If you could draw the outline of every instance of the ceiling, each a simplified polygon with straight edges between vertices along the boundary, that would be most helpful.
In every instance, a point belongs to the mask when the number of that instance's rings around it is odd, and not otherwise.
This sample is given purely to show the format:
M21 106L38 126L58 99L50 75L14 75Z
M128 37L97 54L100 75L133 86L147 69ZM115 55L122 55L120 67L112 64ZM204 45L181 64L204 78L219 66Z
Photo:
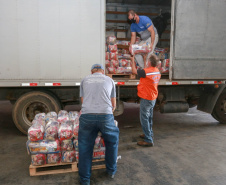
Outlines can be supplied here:
M106 3L119 3L123 5L124 4L131 4L144 5L148 5L163 6L170 6L171 4L171 0L106 0Z

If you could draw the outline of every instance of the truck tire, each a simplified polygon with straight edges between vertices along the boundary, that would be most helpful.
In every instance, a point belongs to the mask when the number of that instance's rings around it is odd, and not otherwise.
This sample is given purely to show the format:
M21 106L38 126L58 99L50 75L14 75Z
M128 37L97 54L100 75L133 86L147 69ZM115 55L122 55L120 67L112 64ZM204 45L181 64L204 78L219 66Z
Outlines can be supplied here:
M219 97L217 101L213 111L211 115L214 117L212 118L214 118L221 123L222 123L226 124L226 90L224 90Z
M16 101L13 108L12 113L13 120L16 126L22 133L27 134L28 129L31 125L31 123L35 116L35 114L43 112L47 113L50 111L54 111L58 113L59 112L61 108L60 103L57 98L47 93L39 91L33 91L35 92L30 92L23 95Z
M113 114L114 116L118 116L123 114L124 110L124 105L122 101L119 101L119 104L117 100L116 105L117 105L115 110Z

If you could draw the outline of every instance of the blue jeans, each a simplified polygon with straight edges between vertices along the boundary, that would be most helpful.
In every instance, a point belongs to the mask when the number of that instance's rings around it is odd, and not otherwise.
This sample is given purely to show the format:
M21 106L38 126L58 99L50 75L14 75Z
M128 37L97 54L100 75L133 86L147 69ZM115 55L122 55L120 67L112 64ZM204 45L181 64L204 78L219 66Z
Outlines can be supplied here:
M80 122L79 125L78 143L79 149L79 170L80 180L81 184L88 185L90 184L90 178L91 174L92 162L93 151L95 140L99 131L101 132L104 139L105 145L106 146L105 159L107 174L108 172L111 176L115 174L117 169L117 163L116 163L118 151L119 133L119 129L115 125L114 120L114 116L111 114L102 115L86 114L82 114L79 119Z
M153 122L153 109L155 105L156 100L150 100L142 99L141 97L140 106L140 120L143 131L145 135L145 137L144 141L149 143L153 143L153 132L152 128Z

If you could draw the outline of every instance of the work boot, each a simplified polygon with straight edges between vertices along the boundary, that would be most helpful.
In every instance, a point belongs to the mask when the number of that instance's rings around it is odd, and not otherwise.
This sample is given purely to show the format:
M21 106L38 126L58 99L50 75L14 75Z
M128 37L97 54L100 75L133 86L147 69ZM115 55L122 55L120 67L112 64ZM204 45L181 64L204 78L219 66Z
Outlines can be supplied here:
M143 134L139 135L140 138L144 139L145 138L145 134Z
M149 143L144 141L141 141L137 142L137 145L142 146L149 147L153 147L154 145L154 143Z

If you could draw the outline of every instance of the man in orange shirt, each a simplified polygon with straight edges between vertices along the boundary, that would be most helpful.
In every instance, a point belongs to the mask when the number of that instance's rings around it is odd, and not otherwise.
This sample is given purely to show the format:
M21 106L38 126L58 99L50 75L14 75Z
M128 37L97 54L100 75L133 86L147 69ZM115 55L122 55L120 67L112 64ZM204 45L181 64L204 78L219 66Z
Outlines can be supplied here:
M136 65L134 61L134 56L132 59L132 70L133 74L137 74L140 79L140 81L138 87L138 96L141 98L140 103L140 119L141 125L144 133L139 136L145 140L137 142L138 145L143 146L154 146L153 137L153 132L152 128L153 122L152 117L153 119L153 109L155 105L157 96L158 96L158 85L161 75L157 67L156 67L159 60L156 55L152 54L149 59L147 65L144 69L136 69Z

